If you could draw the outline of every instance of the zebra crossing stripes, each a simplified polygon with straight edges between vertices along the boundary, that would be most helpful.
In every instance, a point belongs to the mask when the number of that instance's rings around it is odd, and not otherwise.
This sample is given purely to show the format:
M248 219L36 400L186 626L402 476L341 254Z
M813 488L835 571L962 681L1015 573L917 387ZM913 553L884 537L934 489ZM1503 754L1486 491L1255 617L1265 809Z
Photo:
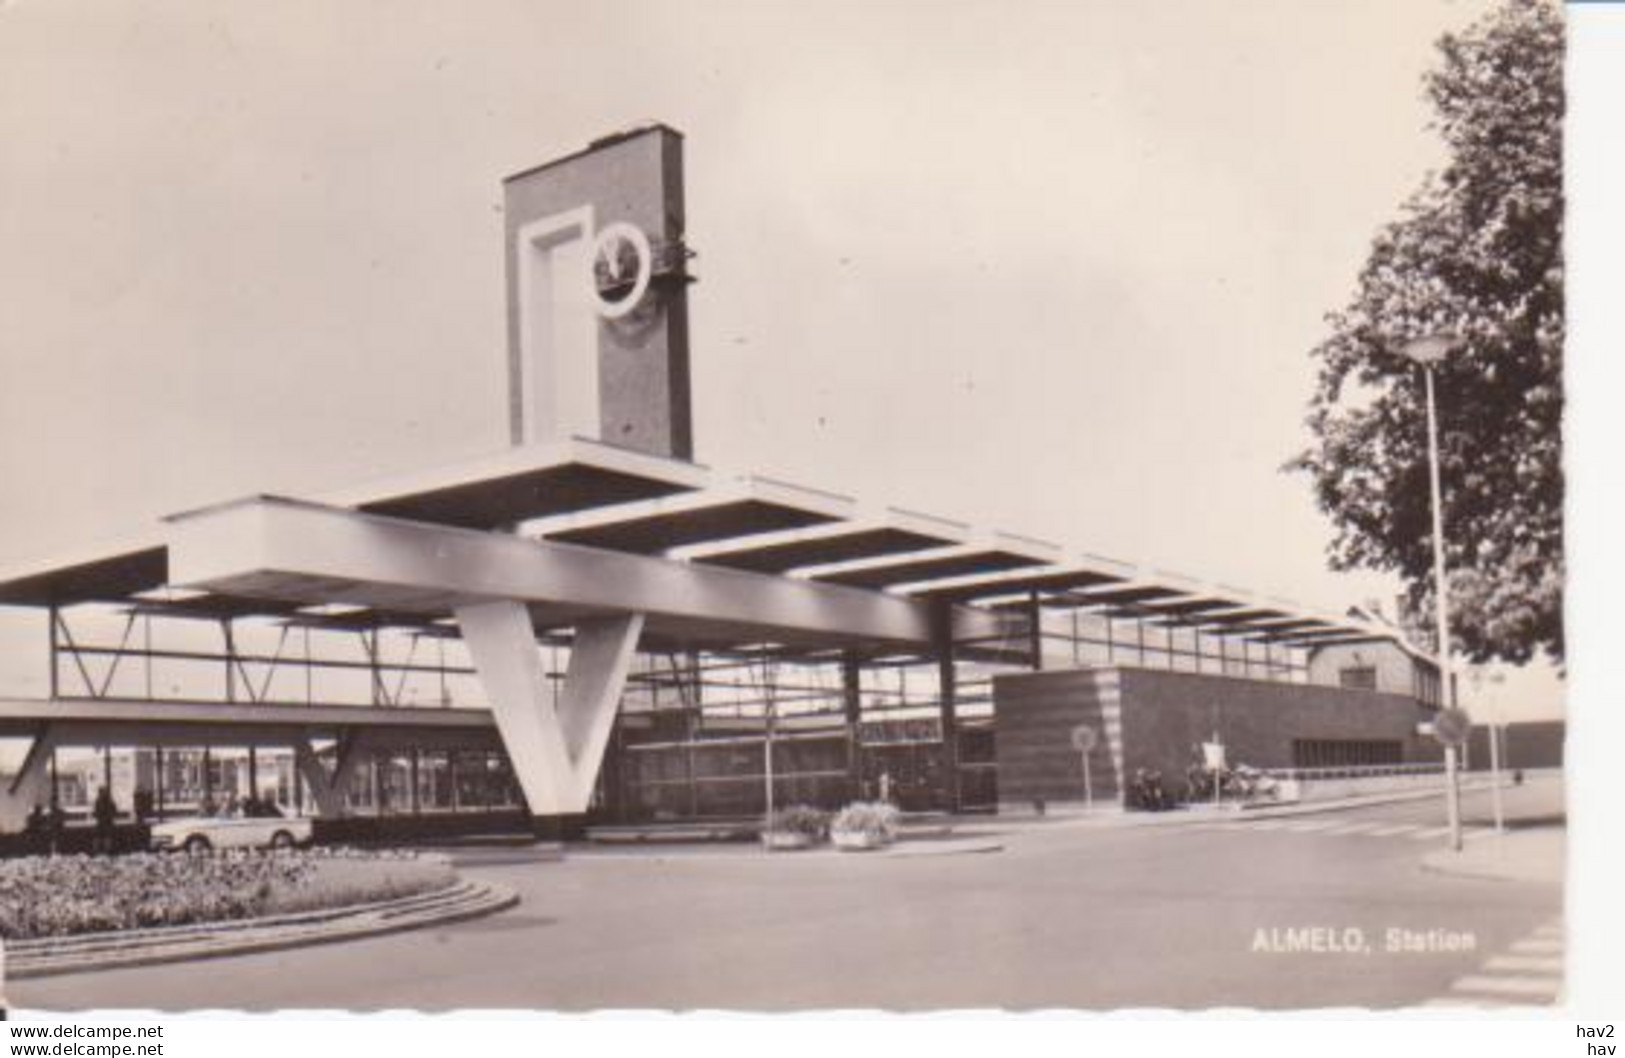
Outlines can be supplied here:
M1374 820L1350 820L1324 817L1302 818L1285 817L1204 822L1195 826L1198 830L1229 833L1242 832L1262 832L1333 837L1361 837L1407 839L1419 842L1441 840L1449 834L1449 826ZM1493 827L1464 827L1462 834L1463 842L1480 840L1495 835Z
M1325 833L1329 836L1342 836L1371 834L1375 831L1382 828L1384 824L1372 822L1347 823L1328 829Z
M1498 974L1494 975L1470 975L1460 978L1452 985L1452 989L1459 992L1493 996L1521 997L1535 997L1549 1000L1555 998L1559 985L1550 975Z
M1501 972L1561 973L1563 968L1562 957L1557 955L1545 956L1511 954L1494 956L1484 964L1486 970Z
M1561 923L1552 922L1544 924L1523 938L1507 946L1505 951L1492 955L1474 972L1456 979L1450 986L1449 993L1425 1004L1431 1006L1486 1006L1551 1004L1559 1001L1562 994L1564 939Z
M1295 833L1311 833L1322 832L1338 825L1336 820L1320 819L1310 819L1308 820L1297 820L1289 822L1285 825L1285 829Z

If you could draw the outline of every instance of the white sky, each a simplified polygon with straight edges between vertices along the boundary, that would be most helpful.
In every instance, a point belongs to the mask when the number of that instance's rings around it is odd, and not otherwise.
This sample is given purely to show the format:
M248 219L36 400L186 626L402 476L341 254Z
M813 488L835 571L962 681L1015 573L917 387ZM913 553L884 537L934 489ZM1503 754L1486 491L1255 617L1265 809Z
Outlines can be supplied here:
M700 253L691 303L699 460L1050 539L1335 610L1397 590L1383 577L1331 575L1324 566L1329 525L1312 507L1308 479L1278 471L1309 439L1302 424L1324 312L1345 303L1374 232L1441 157L1419 89L1435 37L1484 11L1485 2L1015 3L305 3L89 4L11 0L0 20L0 560L125 532L167 512L256 491L304 493L498 450L506 443L500 177L642 120L661 119L686 133L690 242ZM1512 674L1495 691L1508 718L1559 710L1561 684L1545 668ZM0 678L34 642L12 615L0 622Z

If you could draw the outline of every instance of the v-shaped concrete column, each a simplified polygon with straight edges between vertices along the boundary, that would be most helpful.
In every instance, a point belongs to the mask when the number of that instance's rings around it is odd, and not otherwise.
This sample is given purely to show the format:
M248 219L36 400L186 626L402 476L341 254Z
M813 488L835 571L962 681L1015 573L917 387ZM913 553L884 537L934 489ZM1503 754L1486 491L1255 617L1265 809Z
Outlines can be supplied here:
M330 776L307 738L301 737L294 741L295 764L317 804L318 813L324 818L337 818L345 814L345 793L358 765L364 732L356 731L341 739L336 752L333 772Z
M587 810L644 619L642 614L627 614L578 623L564 685L556 711L551 704L540 652L527 608L520 602L502 601L457 608L456 617L533 817L550 818L579 815Z
M21 829L34 805L50 803L48 764L56 740L47 727L37 733L14 774L0 778L0 830L11 831Z

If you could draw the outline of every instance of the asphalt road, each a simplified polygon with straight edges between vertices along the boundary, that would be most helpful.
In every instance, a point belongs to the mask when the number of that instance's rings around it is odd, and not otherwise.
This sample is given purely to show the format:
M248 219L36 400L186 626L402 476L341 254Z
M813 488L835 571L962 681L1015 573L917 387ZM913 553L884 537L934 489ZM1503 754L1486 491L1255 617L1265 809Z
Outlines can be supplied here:
M364 941L194 963L14 982L7 991L16 1007L190 1009L714 1008L760 1010L851 1008L1292 1008L1409 1006L1438 997L1561 915L1560 884L1454 876L1423 868L1423 855L1442 847L1440 806L1431 801L1370 807L1266 825L1105 827L1057 821L1025 827L985 821L960 828L1000 836L1003 852L912 857L826 853L769 855L744 847L672 852L584 852L553 863L525 850L469 850L458 855L463 873L508 884L524 898L512 911L463 924ZM1551 781L1508 791L1507 806L1515 826L1561 826L1561 786ZM1408 931L1419 945L1448 933L1473 940L1471 951L1388 951L1389 930ZM1484 823L1489 798L1473 794L1467 802L1469 824ZM1286 951L1302 941L1351 950Z

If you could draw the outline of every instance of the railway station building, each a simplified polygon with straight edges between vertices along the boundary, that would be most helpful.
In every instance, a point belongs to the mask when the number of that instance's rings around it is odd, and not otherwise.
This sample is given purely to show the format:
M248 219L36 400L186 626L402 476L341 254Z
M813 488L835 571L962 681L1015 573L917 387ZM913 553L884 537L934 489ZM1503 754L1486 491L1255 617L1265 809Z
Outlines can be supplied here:
M505 181L508 400L509 447L482 460L319 496L255 494L139 526L121 543L0 570L0 604L38 614L50 683L44 699L0 698L0 738L17 744L16 767L0 781L0 829L15 829L35 805L61 797L63 757L128 755L130 784L167 811L194 807L230 761L257 794L277 774L278 798L327 818L528 816L538 833L568 833L585 823L744 817L793 801L829 805L885 795L910 810L984 811L1124 800L1136 769L1181 774L1197 744L1223 743L1232 762L1281 769L1431 766L1438 754L1418 729L1439 706L1439 666L1369 615L1321 613L1284 600L1105 558L1085 548L889 507L883 499L715 469L698 460L691 402L682 136L658 124L617 135ZM1081 725L1095 732L1089 791L1073 735Z

